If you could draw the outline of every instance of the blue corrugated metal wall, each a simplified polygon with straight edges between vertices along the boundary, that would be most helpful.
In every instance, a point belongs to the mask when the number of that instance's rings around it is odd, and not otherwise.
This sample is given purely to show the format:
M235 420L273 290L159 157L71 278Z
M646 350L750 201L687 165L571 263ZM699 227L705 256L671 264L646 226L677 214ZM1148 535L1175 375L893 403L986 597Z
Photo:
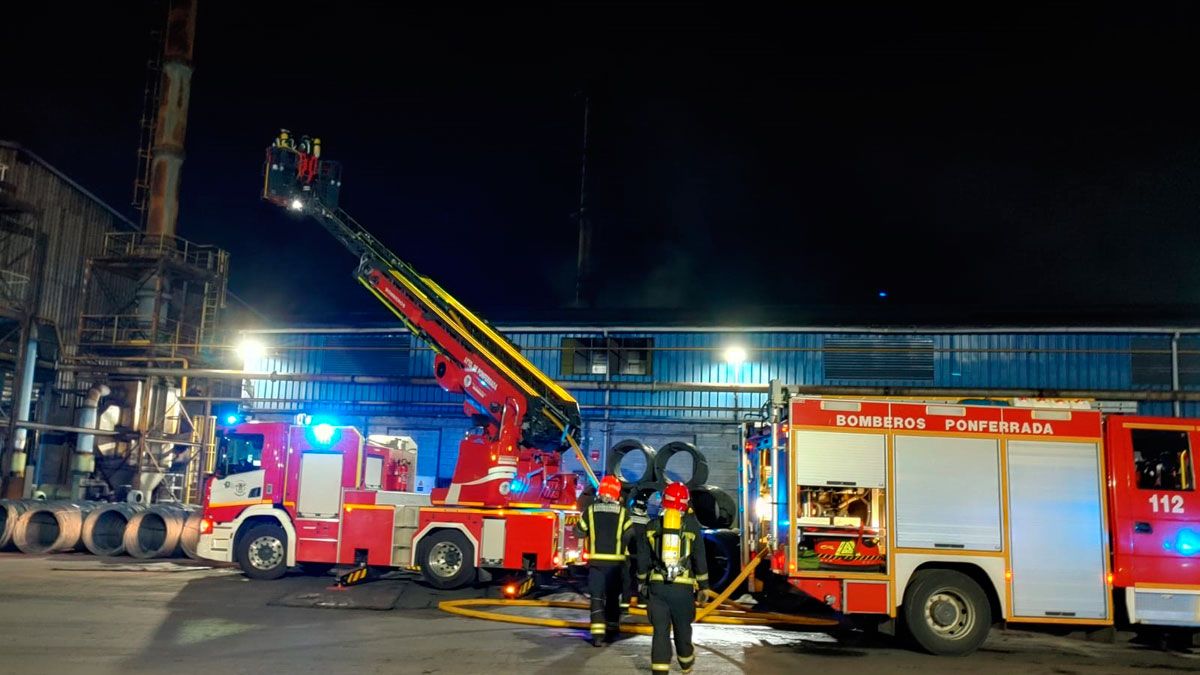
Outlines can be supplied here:
M758 409L766 401L763 394L691 391L635 391L605 388L605 382L764 384L776 378L790 384L883 387L1033 388L1123 391L1170 390L1170 332L940 332L895 334L863 332L660 330L624 331L528 329L507 333L534 364L572 390L572 382L589 384L573 390L583 409L589 447L604 449L623 437L702 438L723 450L736 441L735 418ZM352 373L394 377L393 384L360 384L257 381L250 383L248 407L261 415L318 412L352 416L373 432L412 430L422 438L419 472L432 482L449 478L466 421L461 412L462 399L431 384L407 382L407 377L430 381L433 355L426 346L412 342L404 332L355 334L353 341L327 334L301 333L259 335L269 348L269 356L258 363L246 363L247 369L285 373L324 373L333 362L342 374L348 366L369 371L372 363L386 364L388 372ZM653 341L648 374L563 374L563 340L567 340L647 338ZM736 344L746 348L747 360L736 368L724 362L724 349ZM1172 415L1172 403L1141 403L1139 413ZM1182 381L1183 389L1200 390L1200 368ZM1183 404L1184 415L1200 415L1200 404ZM1180 357L1194 363L1200 354L1186 348ZM363 350L364 358L346 358L345 350ZM735 461L735 454L725 453L715 463ZM717 467L721 475L733 475L731 467ZM325 357L332 351L339 352L336 361Z

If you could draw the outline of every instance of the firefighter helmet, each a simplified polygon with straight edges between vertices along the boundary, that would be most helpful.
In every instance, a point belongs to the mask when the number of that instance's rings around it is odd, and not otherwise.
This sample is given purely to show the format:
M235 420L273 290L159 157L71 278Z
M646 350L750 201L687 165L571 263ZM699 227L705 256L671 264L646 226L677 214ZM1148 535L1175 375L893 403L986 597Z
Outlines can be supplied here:
M648 508L648 502L649 496L645 490L636 490L629 502L629 507L634 514L641 515L646 515Z
M602 498L607 500L616 501L620 498L621 485L619 479L615 476L610 474L603 477L599 484L598 495Z
M672 482L663 490L662 505L663 509L670 509L678 511L682 513L686 513L689 507L690 497L690 492L685 484L678 482Z

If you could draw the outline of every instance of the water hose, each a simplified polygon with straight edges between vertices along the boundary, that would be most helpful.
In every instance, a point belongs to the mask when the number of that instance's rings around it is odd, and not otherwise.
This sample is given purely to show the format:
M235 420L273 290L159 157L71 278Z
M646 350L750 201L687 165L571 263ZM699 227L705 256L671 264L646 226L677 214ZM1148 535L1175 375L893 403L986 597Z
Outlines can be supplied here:
M742 572L724 592L715 595L710 592L705 596L714 598L698 610L695 623L746 625L797 625L820 628L837 626L838 622L831 618L760 612L756 612L741 604L728 602L729 596L752 572L765 555L765 548L744 568ZM535 626L587 630L591 622L543 617L534 617L477 609L481 607L537 607L587 610L590 603L567 601L483 598L442 601L438 606L441 610L452 614L485 620ZM648 635L654 633L651 625L639 623L621 623L619 629L621 633ZM645 608L632 607L629 614L645 616Z

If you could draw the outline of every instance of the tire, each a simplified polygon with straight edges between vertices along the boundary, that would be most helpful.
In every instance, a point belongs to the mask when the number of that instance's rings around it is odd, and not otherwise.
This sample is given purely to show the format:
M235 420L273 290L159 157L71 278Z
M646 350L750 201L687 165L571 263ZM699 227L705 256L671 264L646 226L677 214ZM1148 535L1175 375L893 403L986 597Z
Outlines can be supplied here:
M607 453L606 473L617 477L623 486L631 486L636 484L651 483L655 482L655 449L635 439L626 439L613 446ZM625 456L631 453L637 453L642 456L645 466L640 477L627 478L621 469Z
M722 593L729 585L741 572L740 545L740 533L730 530L708 530L703 533L705 547L707 568L709 573L710 586L714 592ZM741 588L733 592L734 597L740 596Z
M683 453L691 455L692 459L692 476L684 483L690 490L705 484L709 477L709 467L705 457L693 444L679 441L675 441L666 444L659 448L654 457L656 479L665 486L670 480L667 473L667 467L674 454Z
M461 588L474 582L478 572L474 566L475 554L473 547L463 534L455 530L441 530L428 535L420 544L418 556L419 565L425 580L436 588L446 590Z
M908 634L921 648L935 655L965 656L979 648L988 636L992 623L991 608L985 593L976 582L966 575L957 571L940 569L917 572L910 581L904 597L903 615Z
M253 527L244 535L239 537L235 555L237 562L246 576L261 580L270 580L282 577L287 570L287 537L285 532L280 526L271 524L261 524Z
M710 529L729 529L734 526L737 515L737 502L735 497L719 487L712 485L702 485L691 489L692 507L698 520L702 527Z

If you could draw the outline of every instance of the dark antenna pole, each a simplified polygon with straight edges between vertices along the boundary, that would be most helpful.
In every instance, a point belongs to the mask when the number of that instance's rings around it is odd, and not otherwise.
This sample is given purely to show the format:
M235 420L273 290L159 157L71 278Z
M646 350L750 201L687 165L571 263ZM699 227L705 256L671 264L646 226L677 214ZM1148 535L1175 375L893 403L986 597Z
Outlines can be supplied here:
M584 95L583 135L579 208L576 215L579 229L578 237L577 275L575 301L575 306L582 307L586 305L585 285L589 282L591 237L591 225L587 210L587 196L586 185L589 136L590 96Z

